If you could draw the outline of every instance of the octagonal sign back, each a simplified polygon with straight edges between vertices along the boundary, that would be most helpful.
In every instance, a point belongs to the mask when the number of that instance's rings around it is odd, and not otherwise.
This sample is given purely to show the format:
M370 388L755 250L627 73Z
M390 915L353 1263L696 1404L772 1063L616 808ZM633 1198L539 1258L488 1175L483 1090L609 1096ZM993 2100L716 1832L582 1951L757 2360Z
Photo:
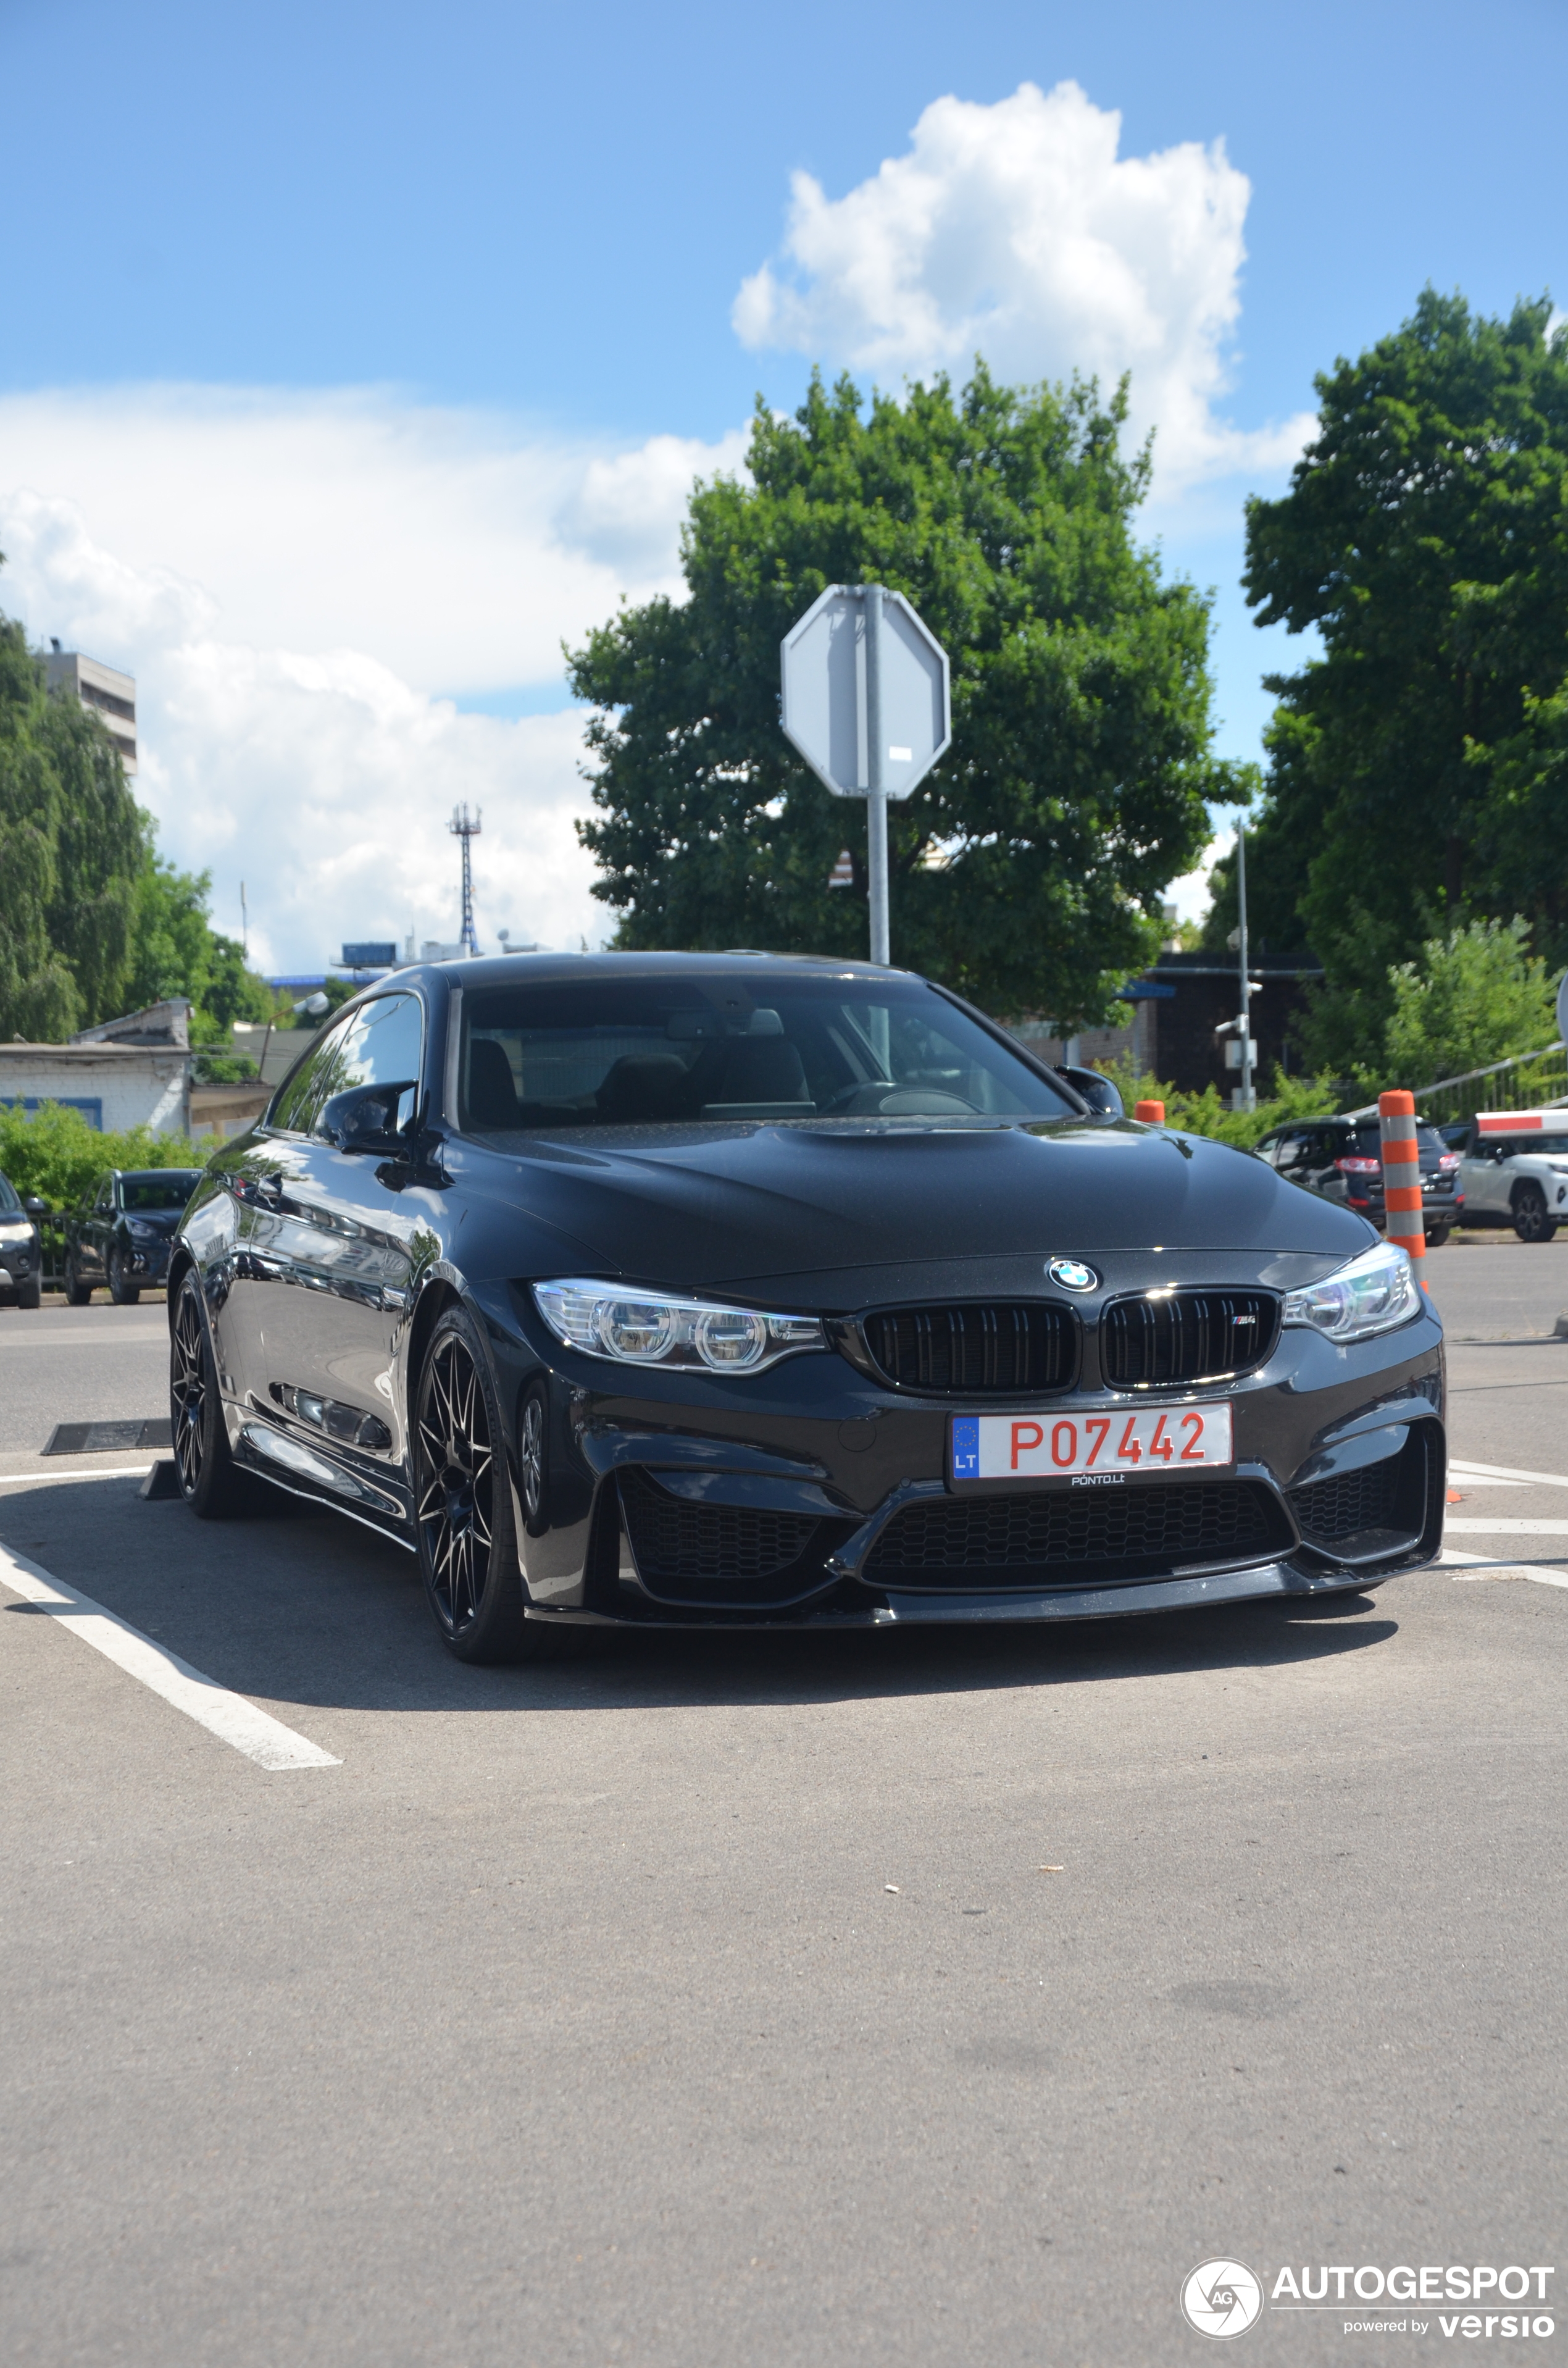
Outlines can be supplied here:
M831 586L823 593L781 643L782 728L824 785L841 797L867 796L869 788L867 726L866 632L864 586ZM950 745L949 669L946 652L903 594L883 592L881 630L882 777L887 796L907 797Z

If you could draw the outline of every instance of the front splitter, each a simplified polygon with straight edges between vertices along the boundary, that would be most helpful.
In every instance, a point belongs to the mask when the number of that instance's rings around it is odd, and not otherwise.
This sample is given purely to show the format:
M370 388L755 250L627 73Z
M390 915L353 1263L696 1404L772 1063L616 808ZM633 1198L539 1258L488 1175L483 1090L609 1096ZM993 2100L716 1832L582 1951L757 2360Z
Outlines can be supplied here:
M780 1616L695 1613L683 1618L622 1617L608 1613L529 1605L525 1616L553 1626L578 1625L631 1632L823 1633L926 1625L1017 1624L1111 1618L1290 1597L1301 1599L1365 1591L1392 1574L1387 1569L1362 1577L1343 1571L1310 1575L1282 1562L1224 1573L1089 1588L941 1594L885 1591L885 1602L873 1607ZM1425 1565L1406 1561L1399 1565L1400 1575Z

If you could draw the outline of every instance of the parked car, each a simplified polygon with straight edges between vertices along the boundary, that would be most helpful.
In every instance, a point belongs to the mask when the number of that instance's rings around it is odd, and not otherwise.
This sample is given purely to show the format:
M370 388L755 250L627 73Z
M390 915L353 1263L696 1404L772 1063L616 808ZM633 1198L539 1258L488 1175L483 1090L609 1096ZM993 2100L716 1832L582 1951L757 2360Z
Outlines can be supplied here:
M0 1172L0 1286L8 1288L21 1308L36 1309L40 1305L42 1255L38 1219L47 1213L47 1205L40 1198L29 1197L24 1201L6 1176Z
M137 1171L105 1170L66 1224L63 1286L67 1302L74 1306L86 1305L96 1286L106 1283L116 1304L136 1304L142 1288L164 1282L173 1235L202 1171L173 1167Z
M415 965L344 1008L250 1132L218 1146L179 1225L169 1273L172 1428L178 1488L199 1516L243 1514L259 1481L343 1511L415 1552L439 1633L465 1662L515 1657L570 1624L818 1628L1081 1618L1362 1588L1438 1551L1444 1495L1441 1326L1405 1258L1352 1209L1286 1187L1266 1164L1219 1144L1089 1111L1066 1081L951 993L912 975L828 959L631 953Z
M1522 1243L1551 1243L1559 1224L1568 1223L1568 1110L1551 1109L1529 1111L1483 1112L1471 1121L1460 1172L1465 1194L1465 1224L1492 1227L1511 1226Z
M1381 1231L1386 1230L1379 1121L1333 1116L1298 1121L1270 1131L1254 1148L1284 1178L1353 1209ZM1460 1175L1460 1160L1431 1125L1418 1121L1416 1133L1422 1180L1424 1233L1430 1247L1446 1244L1455 1224L1467 1219Z

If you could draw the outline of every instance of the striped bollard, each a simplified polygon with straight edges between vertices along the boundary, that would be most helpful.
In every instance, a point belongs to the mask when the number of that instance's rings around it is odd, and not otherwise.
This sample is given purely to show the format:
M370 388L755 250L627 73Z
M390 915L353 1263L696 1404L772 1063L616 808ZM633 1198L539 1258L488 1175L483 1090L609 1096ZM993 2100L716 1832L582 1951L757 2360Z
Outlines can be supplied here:
M1421 1180L1413 1094L1407 1091L1391 1091L1380 1095L1379 1105L1387 1238L1404 1250L1413 1261L1424 1261L1426 1253ZM1416 1277L1426 1286L1420 1264Z

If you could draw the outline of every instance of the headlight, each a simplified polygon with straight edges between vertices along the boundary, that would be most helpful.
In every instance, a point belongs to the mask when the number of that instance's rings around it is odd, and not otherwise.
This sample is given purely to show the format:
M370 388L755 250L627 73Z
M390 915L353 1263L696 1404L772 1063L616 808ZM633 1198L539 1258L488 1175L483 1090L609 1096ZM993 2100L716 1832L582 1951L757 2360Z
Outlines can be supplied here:
M163 1238L161 1228L153 1224L131 1217L127 1221L129 1230L132 1236L139 1241L154 1242Z
M1320 1283L1286 1294L1282 1322L1289 1326L1310 1326L1335 1341L1348 1342L1395 1328L1414 1316L1422 1305L1422 1295L1410 1259L1403 1250L1384 1243L1367 1251Z
M733 1306L620 1290L601 1281L572 1279L533 1284L535 1303L554 1335L568 1346L619 1362L642 1366L669 1366L724 1372L757 1372L790 1354L825 1347L822 1326L816 1319L759 1312Z
M33 1233L31 1222L25 1220L11 1219L0 1222L0 1242L7 1245L30 1243Z

